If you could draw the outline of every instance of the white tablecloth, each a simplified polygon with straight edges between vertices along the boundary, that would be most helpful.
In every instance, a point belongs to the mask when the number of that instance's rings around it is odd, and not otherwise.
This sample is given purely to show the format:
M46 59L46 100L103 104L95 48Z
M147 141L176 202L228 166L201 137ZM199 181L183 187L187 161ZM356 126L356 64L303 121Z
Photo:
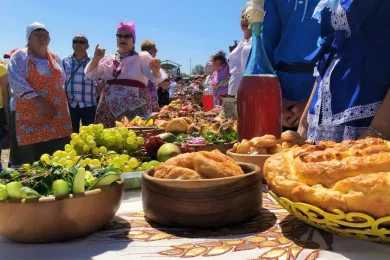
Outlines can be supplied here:
M0 237L0 260L17 259L26 259L30 260L41 259L145 259L149 260L158 259L179 259L183 257L195 259L298 259L344 259L373 260L390 259L390 246L381 244L346 238L324 232L302 223L278 205L268 194L264 193L263 210L262 216L250 222L231 227L217 229L201 230L162 227L156 224L145 221L142 210L141 196L140 191L125 192L124 199L115 219L102 230L86 238L66 243L34 245L17 244Z

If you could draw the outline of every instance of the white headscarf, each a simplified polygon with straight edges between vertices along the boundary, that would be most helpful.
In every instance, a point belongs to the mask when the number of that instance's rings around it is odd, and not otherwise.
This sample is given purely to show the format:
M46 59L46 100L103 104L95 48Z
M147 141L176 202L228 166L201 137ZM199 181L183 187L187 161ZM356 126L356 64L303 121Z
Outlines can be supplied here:
M26 40L28 43L32 32L37 29L43 29L47 31L48 31L47 27L44 25L40 23L36 22L35 22L31 24L27 27Z

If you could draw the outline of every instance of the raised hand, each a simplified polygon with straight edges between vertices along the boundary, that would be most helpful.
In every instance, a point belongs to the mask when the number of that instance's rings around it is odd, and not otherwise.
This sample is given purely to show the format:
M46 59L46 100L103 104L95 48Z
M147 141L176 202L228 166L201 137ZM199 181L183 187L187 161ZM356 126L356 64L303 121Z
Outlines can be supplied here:
M152 61L150 63L150 69L155 73L159 72L161 67L161 60L159 59L152 59Z
M99 44L98 44L95 49L94 55L93 59L97 61L99 61L105 56L105 52L107 50L103 48L99 48Z

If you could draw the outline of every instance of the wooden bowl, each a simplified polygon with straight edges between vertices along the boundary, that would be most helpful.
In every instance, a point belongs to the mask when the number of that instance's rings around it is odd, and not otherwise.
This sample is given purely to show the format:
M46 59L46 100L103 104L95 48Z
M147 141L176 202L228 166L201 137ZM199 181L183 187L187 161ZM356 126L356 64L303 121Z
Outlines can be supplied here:
M137 135L141 134L145 134L152 133L153 136L158 135L164 133L165 133L165 129L156 127L128 127L129 130L133 130Z
M241 176L215 179L193 180L173 180L161 179L152 177L154 173L154 168L144 172L142 178L142 197L145 216L149 219L157 223L165 225L203 228L225 226L249 220L259 215L262 204L262 188L260 168L254 165L241 163L240 165L246 174Z
M272 156L273 155L256 155L240 154L232 152L232 149L231 149L226 152L227 155L237 162L252 164L257 165L262 171L263 169L263 167L266 160Z
M71 195L66 198L60 199L53 197L46 197L38 200L36 199L0 202L0 234L11 240L22 243L45 243L67 241L87 236L99 230L113 218L120 206L123 195L123 178L122 180L100 189L91 190L79 195Z
M190 147L194 148L196 152L203 151L209 151L218 150L222 153L225 154L228 150L233 148L233 147L236 142L231 142L233 143L227 143L219 145L215 144L211 144L201 145L190 144Z

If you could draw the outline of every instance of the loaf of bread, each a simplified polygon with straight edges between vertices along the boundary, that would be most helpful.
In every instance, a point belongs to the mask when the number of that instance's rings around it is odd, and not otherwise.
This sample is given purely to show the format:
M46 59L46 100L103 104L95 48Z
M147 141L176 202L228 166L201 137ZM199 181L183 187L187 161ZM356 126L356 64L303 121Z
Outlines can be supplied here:
M168 160L162 165L155 168L153 177L167 179L180 179L184 180L195 179L209 179L231 177L244 175L244 173L240 166L231 158L223 154L217 150L210 152L203 151L192 153L182 154Z
M270 189L280 196L288 198L295 202L305 202L331 212L335 209L339 209L345 212L362 212L377 217L390 216L390 142L381 139L367 138L362 140L352 141L345 141L339 144L329 141L321 142L317 145L305 145L301 147L295 147L289 150L274 155L267 160L264 166L264 174Z

